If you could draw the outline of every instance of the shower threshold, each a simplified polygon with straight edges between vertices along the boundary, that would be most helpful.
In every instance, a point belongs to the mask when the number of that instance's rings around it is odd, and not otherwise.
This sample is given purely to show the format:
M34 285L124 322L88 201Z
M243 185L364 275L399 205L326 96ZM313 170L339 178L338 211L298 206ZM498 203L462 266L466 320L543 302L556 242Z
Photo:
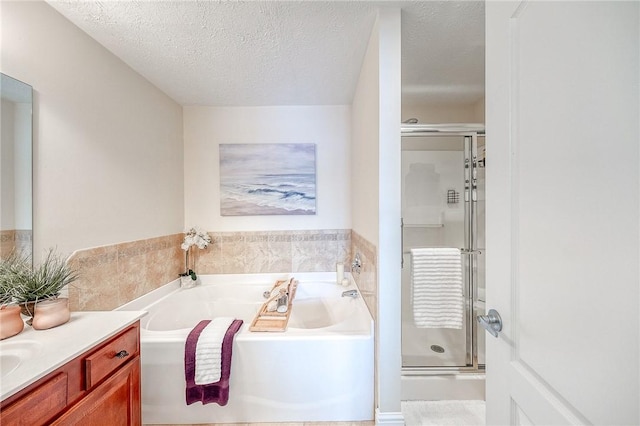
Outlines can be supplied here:
M449 368L426 367L424 368L403 368L401 379L401 400L485 400L485 369L469 367Z
M413 367L402 366L402 375L411 376L440 375L476 374L485 374L485 365L479 365L477 366L451 367L452 366L435 366L431 367L427 366L421 367Z

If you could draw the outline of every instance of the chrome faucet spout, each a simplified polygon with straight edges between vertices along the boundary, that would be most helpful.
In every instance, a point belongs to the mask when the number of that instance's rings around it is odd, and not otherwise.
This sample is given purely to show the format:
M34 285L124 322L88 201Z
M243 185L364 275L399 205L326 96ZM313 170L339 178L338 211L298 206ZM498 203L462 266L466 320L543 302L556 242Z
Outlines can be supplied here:
M342 293L342 297L349 297L356 298L358 295L358 291L354 289L353 290L349 290L345 291Z

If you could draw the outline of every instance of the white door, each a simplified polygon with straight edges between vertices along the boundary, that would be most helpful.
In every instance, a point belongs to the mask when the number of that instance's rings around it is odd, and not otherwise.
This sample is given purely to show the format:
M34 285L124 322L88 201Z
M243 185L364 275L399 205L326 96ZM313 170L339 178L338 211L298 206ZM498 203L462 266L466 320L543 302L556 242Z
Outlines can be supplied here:
M505 326L497 339L487 334L487 424L590 424L605 425L640 424L639 281L639 107L640 3L611 1L593 2L486 2L487 106L487 308L497 309Z

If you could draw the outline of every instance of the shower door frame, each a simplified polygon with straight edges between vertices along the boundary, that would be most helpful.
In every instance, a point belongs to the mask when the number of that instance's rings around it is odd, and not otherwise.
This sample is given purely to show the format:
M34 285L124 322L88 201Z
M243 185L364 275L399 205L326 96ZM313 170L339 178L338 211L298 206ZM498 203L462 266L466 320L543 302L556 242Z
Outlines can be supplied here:
M426 125L409 125L403 124L401 128L401 137L460 136L464 141L464 194L465 210L464 231L465 247L461 248L461 255L463 255L463 267L467 273L467 278L465 299L465 319L467 323L467 332L465 336L466 354L466 366L416 366L408 367L402 366L402 375L433 375L464 373L473 373L484 370L485 366L478 363L478 343L477 338L478 328L475 320L476 302L478 295L477 285L478 281L477 272L478 260L477 256L481 253L477 246L477 170L479 166L477 152L478 136L485 137L484 126L480 124ZM404 223L401 217L401 235L404 235ZM405 247L400 247L402 253Z

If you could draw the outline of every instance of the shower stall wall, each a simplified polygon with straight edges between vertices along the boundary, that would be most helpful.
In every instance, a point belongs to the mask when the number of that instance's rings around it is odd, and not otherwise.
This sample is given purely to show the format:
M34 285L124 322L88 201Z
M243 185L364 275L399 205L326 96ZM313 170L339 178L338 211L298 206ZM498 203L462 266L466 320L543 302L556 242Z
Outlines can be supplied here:
M485 146L484 129L482 125L457 124L453 125L434 125L402 124L402 131L402 335L403 399L439 399L437 393L427 393L433 397L413 396L405 387L405 381L415 384L420 377L455 376L458 384L464 383L463 377L474 380L476 391L441 396L450 399L482 399L484 395L484 382L477 380L484 371L484 333L478 333L475 316L484 314L484 235L485 198L484 194ZM414 321L412 298L412 249L434 247L456 248L460 250L463 284L463 328L423 328Z

